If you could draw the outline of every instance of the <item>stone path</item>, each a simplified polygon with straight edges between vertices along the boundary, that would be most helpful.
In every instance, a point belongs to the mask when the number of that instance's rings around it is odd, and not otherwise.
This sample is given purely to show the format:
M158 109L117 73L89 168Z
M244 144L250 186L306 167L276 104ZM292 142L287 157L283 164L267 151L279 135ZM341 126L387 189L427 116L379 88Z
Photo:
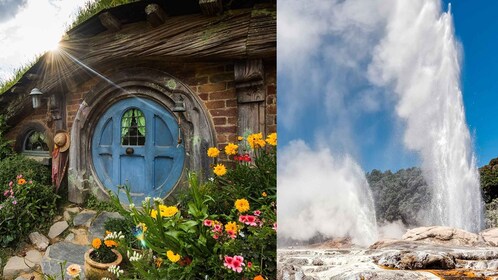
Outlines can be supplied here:
M85 279L83 270L84 264L84 253L90 248L91 240L96 237L104 238L104 224L108 219L121 217L118 213L108 212L103 212L97 215L96 211L83 209L76 207L66 207L63 216L57 217L47 234L34 232L29 235L31 243L26 250L25 256L14 256L9 259L3 270L3 279L27 280L34 276L36 280L42 280L43 277L41 273L62 279L61 274L61 269L65 272L67 267L72 264L79 264L82 269L82 279Z

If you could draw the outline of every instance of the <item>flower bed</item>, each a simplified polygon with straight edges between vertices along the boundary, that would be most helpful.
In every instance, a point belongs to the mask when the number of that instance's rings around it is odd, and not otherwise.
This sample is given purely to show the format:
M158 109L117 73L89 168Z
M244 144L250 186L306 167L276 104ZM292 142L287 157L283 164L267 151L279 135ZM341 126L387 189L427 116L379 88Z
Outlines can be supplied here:
M136 226L134 230L135 237L140 241L138 246L131 246L124 238L117 247L128 260L130 264L125 271L125 276L130 278L151 279L276 279L276 273L276 163L276 134L270 134L265 140L260 133L250 135L238 142L229 144L223 149L228 159L224 162L218 162L221 151L213 147L206 152L214 159L213 172L215 176L203 184L195 173L190 173L188 177L190 187L179 203L167 205L161 198L147 198L140 209L132 204L127 208L122 207L116 195L112 200L126 219L132 221ZM132 202L127 188L123 188Z

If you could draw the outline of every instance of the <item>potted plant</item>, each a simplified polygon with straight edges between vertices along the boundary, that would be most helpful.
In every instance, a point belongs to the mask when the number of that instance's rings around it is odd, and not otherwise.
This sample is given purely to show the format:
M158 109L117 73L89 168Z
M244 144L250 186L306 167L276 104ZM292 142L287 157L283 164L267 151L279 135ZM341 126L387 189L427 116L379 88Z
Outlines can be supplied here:
M87 251L84 256L85 266L84 265L86 279L92 280L97 279L99 280L105 277L112 279L118 279L119 275L122 271L119 266L123 259L121 254L115 249L118 245L118 240L125 237L121 233L113 233L107 232L106 236L103 240L99 238L92 239L92 248Z

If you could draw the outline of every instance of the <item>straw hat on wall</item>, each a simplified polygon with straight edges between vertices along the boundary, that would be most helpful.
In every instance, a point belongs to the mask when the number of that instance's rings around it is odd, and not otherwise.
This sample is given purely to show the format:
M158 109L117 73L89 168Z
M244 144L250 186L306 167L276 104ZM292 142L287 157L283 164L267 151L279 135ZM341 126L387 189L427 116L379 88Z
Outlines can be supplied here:
M60 131L57 131L54 137L54 143L56 147L58 147L60 152L64 152L68 150L70 145L70 137L69 133L63 130L58 130Z

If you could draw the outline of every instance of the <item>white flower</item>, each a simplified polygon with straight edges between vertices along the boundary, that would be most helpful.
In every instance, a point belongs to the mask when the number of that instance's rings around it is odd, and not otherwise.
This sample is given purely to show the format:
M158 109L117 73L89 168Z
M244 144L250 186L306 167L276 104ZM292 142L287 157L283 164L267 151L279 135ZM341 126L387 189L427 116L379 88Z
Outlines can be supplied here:
M107 277L104 277L100 279L103 280L113 280Z
M131 203L130 205L129 203L129 208L131 209L135 208L135 204Z
M110 233L105 236L104 240L113 239L113 240L118 239L123 239L125 237L121 231L119 232L114 232Z
M158 197L154 197L153 200L153 201L157 203L161 203L164 201L162 199Z
M120 275L124 273L124 272L121 268L120 270L120 266L117 266L113 265L108 268L108 271L114 274L119 278Z
M214 177L209 177L208 180L212 182L214 182Z
M138 261L142 259L143 257L144 256L140 254L135 251L132 252L134 253L130 255L130 253L128 250L127 254L130 261Z

